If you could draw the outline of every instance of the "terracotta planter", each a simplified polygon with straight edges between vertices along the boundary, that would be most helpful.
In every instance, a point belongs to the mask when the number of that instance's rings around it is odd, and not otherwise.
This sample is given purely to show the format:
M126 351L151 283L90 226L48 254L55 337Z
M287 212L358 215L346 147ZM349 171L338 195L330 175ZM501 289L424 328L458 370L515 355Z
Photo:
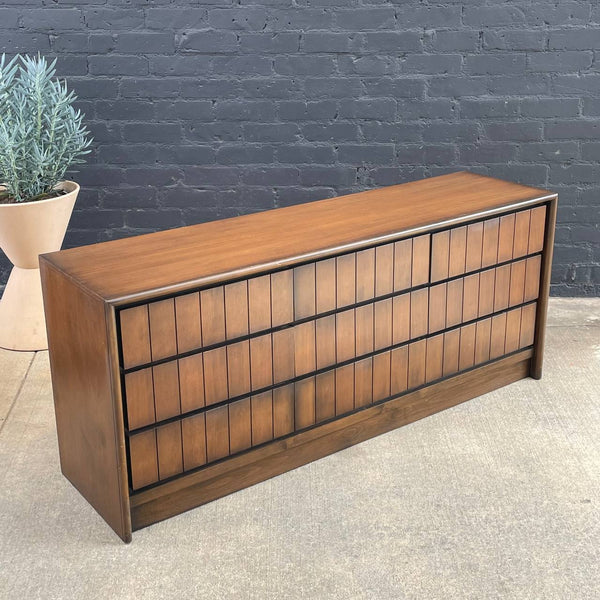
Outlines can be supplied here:
M39 254L60 250L79 190L79 185L70 181L61 182L58 187L68 192L64 195L47 200L10 204L0 204L0 247L14 265L0 302L0 347L13 350L29 351L47 349L47 340L38 259Z

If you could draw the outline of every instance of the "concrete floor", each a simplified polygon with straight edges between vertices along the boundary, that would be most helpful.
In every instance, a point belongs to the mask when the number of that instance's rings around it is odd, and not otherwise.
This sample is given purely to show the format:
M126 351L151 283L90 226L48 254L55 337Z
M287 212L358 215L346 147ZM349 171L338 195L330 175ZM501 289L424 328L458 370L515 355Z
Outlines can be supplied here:
M134 534L133 544L124 545L60 473L47 353L0 353L0 599L132 598L341 599L600 599L600 432L600 299L553 299L551 303L544 378L540 381L525 380L354 447Z

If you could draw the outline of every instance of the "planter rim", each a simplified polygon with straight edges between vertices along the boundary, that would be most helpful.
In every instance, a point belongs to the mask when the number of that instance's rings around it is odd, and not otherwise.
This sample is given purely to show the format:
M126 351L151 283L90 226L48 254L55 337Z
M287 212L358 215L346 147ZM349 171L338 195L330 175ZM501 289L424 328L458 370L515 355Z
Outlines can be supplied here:
M53 189L63 189L67 193L60 196L43 200L8 203L0 203L0 209L8 207L16 207L28 205L39 205L56 201L62 199L73 192L79 192L80 186L76 182L69 180L63 180L56 185ZM0 184L0 189L5 189L4 185Z

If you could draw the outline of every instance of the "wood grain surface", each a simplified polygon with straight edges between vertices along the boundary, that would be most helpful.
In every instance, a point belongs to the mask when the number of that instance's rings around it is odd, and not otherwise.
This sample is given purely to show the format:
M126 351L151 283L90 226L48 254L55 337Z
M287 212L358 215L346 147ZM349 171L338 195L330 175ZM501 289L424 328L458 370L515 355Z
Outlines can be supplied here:
M125 423L120 385L115 311L97 297L88 293L42 258L40 264L50 356L50 362L61 468L62 472L122 539L127 542L131 540L131 525L126 456Z
M390 187L224 220L72 249L46 255L46 259L101 297L117 304L247 275L319 256L333 255L341 250L368 246L376 241L444 223L449 223L497 210L503 210L527 201L554 196L546 191L465 172L461 172Z

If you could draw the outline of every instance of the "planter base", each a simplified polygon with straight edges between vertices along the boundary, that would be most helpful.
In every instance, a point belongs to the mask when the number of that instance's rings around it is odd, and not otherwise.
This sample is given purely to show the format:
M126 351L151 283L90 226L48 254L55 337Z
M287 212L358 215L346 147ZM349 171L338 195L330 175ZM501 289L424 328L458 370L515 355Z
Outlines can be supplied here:
M12 270L0 302L0 347L11 350L26 351L44 350L48 348L44 315L40 273L39 269L25 269L14 266Z
M56 251L60 249L79 189L78 184L70 181L63 181L56 187L67 193L60 196L44 200L18 203L0 203L0 247L14 266L12 270L0 303L0 347L11 350L30 351L44 350L48 348L39 269L39 255Z

